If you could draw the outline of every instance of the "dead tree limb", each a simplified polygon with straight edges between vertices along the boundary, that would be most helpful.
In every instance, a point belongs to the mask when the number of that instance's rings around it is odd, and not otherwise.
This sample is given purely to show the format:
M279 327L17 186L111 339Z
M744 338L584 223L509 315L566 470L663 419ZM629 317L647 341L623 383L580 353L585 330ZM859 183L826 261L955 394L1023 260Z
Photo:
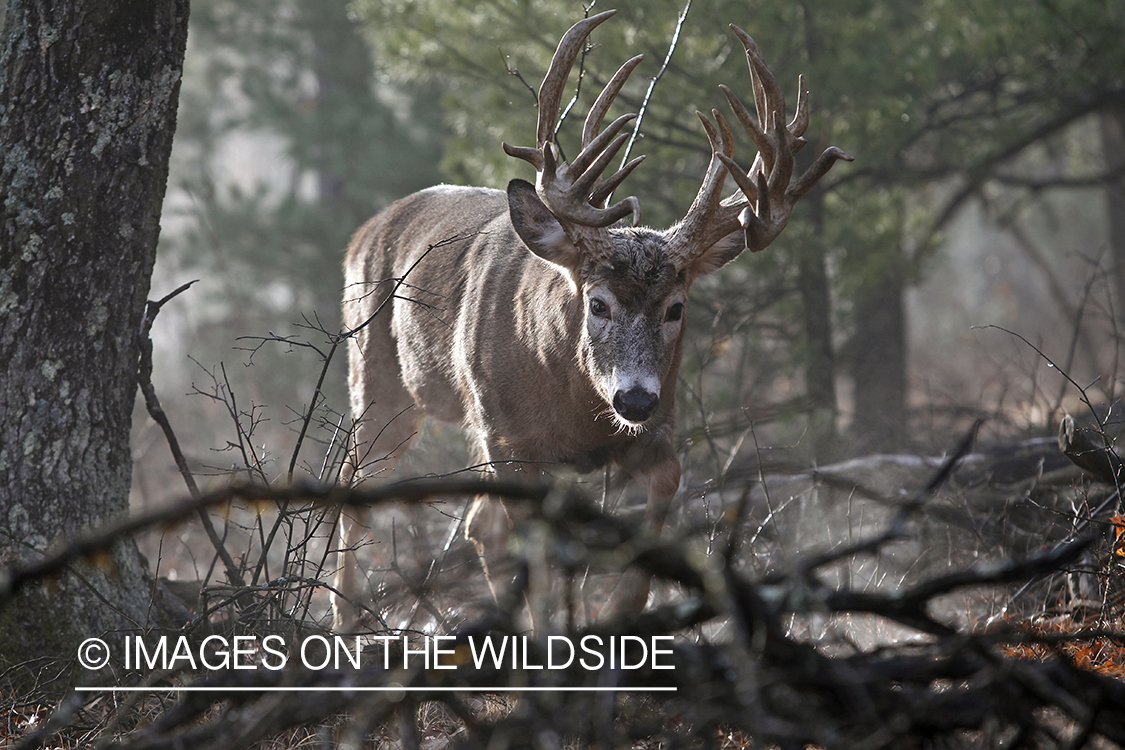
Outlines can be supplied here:
M1108 440L1103 435L1101 441L1096 441L1090 437L1091 430L1079 428L1071 415L1067 414L1060 423L1058 438L1059 449L1076 465L1086 471L1096 480L1119 488L1125 479L1125 463L1111 448Z

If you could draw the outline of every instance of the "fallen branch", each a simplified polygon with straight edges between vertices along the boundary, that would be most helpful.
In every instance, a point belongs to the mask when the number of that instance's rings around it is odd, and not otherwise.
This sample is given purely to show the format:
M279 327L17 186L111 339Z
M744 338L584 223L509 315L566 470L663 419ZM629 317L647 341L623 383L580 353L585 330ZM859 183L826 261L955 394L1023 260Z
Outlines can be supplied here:
M1067 414L1060 423L1058 435L1059 449L1076 465L1092 475L1096 480L1119 488L1125 478L1125 463L1111 448L1106 438L1096 443L1090 436L1090 431L1078 428L1073 416Z

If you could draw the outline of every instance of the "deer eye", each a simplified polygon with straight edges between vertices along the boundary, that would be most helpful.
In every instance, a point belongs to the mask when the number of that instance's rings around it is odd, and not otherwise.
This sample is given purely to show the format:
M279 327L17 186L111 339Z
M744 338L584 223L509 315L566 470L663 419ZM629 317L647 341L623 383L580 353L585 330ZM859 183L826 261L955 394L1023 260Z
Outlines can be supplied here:
M601 318L609 318L609 309L605 302L598 298L591 298L589 305L590 312L593 316Z
M684 306L682 302L677 302L668 308L666 315L666 321L678 321L682 318L684 310Z

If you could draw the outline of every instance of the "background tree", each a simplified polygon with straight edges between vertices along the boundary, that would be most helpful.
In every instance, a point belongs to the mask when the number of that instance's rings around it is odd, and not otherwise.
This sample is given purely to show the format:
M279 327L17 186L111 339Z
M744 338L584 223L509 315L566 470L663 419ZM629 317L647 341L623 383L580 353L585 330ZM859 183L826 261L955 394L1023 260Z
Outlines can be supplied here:
M437 111L421 90L411 99L382 84L375 74L374 61L344 0L268 2L261 0L202 0L193 7L192 34L193 53L184 96L184 121L177 136L176 188L190 195L189 214L194 223L174 247L183 261L212 271L225 264L261 287L281 280L298 286L297 301L325 312L339 304L339 259L328 254L343 250L352 233L383 204L440 179L435 163L439 154L431 126ZM246 164L256 156L268 156L276 162L267 174L239 175L234 160Z
M1113 266L1116 270L1115 281L1118 300L1125 300L1125 106L1118 106L1101 113L1101 141L1108 171L1107 210L1109 221L1109 242ZM1125 305L1121 305L1118 310L1119 320L1125 330Z
M0 400L0 513L3 531L0 545L5 565L40 554L58 536L113 519L127 510L132 462L129 438L140 344L138 337L153 267L187 33L188 0L76 0L62 4L32 0L13 0L7 9L0 51L0 182L3 206L0 221ZM0 614L0 656L9 664L33 657L71 660L80 640L117 629L143 627L150 616L144 565L131 541L116 547L111 566L87 567L61 577L54 586L29 590Z

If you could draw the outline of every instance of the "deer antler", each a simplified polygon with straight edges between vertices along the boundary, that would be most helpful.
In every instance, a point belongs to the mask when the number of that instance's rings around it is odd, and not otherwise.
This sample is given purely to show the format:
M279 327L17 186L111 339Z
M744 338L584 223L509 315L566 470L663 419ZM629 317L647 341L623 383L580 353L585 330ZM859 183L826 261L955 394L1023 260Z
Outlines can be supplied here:
M639 222L640 208L637 198L629 197L609 207L604 205L609 196L644 158L638 156L606 180L601 175L628 138L619 132L636 115L628 114L617 118L602 133L598 132L606 113L631 72L642 60L643 56L634 57L623 64L596 100L584 123L581 152L569 163L561 162L555 139L555 127L566 81L575 60L593 29L617 12L610 10L576 23L560 41L538 94L537 144L535 148L502 145L508 155L528 161L537 171L537 193L551 212L573 233L582 233L581 227L603 229L632 213L635 226Z
M670 253L677 267L685 267L699 254L739 228L744 230L745 248L753 252L766 248L786 226L793 205L839 160L852 161L852 157L836 147L828 147L807 171L791 183L794 156L806 143L803 135L809 123L808 94L801 75L796 113L788 126L784 125L785 103L781 88L767 67L755 42L740 27L730 26L744 46L751 75L758 121L753 118L735 94L725 86L721 87L735 115L757 146L758 153L749 171L744 173L732 157L733 147L729 127L716 109L712 111L718 124L718 129L702 114L697 112L707 133L712 149L712 157L701 188L683 220L671 232ZM723 201L719 200L727 171L731 174L741 191Z

